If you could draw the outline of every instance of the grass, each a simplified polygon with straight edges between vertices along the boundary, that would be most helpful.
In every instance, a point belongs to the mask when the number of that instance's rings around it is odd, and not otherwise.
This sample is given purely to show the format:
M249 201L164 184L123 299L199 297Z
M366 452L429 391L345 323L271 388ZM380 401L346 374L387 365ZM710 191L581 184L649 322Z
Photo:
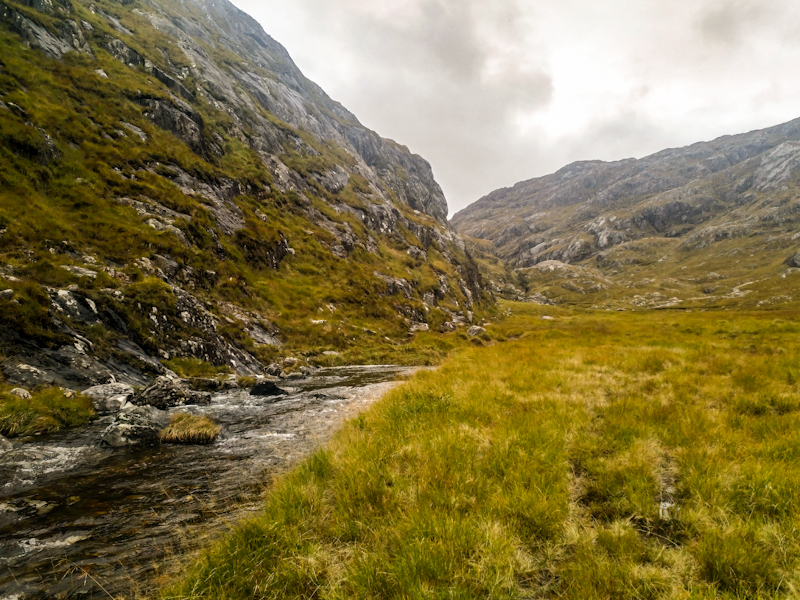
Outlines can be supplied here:
M187 413L177 413L172 416L170 423L165 429L160 432L160 439L162 443L203 444L209 444L214 442L217 438L220 432L220 428L209 418L204 416L198 416Z
M797 437L800 415L796 374L800 354L795 313L597 313L547 309L556 321L542 321L543 308L507 304L512 314L490 328L493 338L507 342L460 350L434 372L423 372L344 427L328 448L318 451L275 485L260 516L245 522L201 556L184 577L162 593L162 598L721 598L792 598L800 591L800 473Z
M197 358L190 358L178 357L170 360L163 361L164 365L173 371L182 378L215 378L224 375L228 375L232 373L232 369L226 365L220 366L216 366L212 365L207 362Z
M95 414L91 399L85 396L73 393L68 397L59 387L34 389L30 399L23 399L5 392L0 393L0 435L15 437L48 433L67 427L72 427L86 424Z

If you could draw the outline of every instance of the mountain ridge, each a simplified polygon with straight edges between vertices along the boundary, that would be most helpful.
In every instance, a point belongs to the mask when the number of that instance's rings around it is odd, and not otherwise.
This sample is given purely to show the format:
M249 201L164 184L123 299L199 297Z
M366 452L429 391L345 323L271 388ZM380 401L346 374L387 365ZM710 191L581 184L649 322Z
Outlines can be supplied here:
M784 276L783 262L793 256L798 207L797 199L800 123L799 119L773 127L665 150L643 158L611 162L583 161L570 164L550 175L532 179L493 192L453 216L451 223L464 235L492 242L499 257L524 273L552 260L562 264L556 270L571 279L586 278L568 265L594 269L592 285L577 286L546 276L540 290L571 301L590 302L587 296L581 299L562 289L561 282L589 293L596 300L619 300L620 293L609 293L604 278L619 279L612 287L630 287L637 283L627 275L646 276L647 268L629 269L633 263L651 261L645 255L659 245L665 250L657 259L694 271L701 255L724 268L721 253L735 251L737 243L752 252L765 252L774 278ZM672 296L682 301L704 296L702 290L687 284L683 293ZM737 274L731 278L731 290L744 281ZM706 294L710 302L721 300L716 294ZM623 305L640 301L627 297ZM671 286L674 292L687 282Z

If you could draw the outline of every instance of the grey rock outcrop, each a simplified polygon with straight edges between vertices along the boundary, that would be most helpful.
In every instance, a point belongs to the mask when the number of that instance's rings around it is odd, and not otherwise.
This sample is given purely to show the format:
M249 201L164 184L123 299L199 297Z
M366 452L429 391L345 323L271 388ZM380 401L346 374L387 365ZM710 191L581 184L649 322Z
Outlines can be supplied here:
M81 392L92 399L95 410L99 415L108 415L117 414L123 407L126 403L130 402L134 395L135 391L133 387L129 385L121 383L114 383L91 387Z
M13 450L13 444L7 439L0 434L0 454L8 451Z
M486 329L482 327L478 326L472 326L467 330L467 334L471 337L475 337L480 335L486 332Z
M133 404L140 406L151 406L162 410L187 405L209 405L211 398L211 394L207 392L201 392L195 391L186 386L179 380L174 380L163 376L157 378L151 385L135 394L131 400Z
M249 395L254 396L277 396L286 394L287 392L276 385L272 382L266 381L257 383L251 390Z

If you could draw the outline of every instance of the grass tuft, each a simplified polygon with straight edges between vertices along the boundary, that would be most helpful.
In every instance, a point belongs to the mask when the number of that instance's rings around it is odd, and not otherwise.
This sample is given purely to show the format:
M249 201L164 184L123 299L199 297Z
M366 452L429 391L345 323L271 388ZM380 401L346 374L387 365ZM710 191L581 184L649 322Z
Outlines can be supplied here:
M203 444L211 444L216 440L220 432L220 428L208 417L192 415L188 413L179 413L172 416L170 423L165 429L160 432L160 439L162 443Z

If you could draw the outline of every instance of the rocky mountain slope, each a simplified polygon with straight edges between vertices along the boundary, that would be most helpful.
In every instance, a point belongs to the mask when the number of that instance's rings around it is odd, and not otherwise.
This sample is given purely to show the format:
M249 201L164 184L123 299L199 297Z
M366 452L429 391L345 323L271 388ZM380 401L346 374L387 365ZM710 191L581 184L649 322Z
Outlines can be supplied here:
M608 163L596 161L574 163L555 173L493 192L454 216L452 223L462 234L491 242L497 255L515 269L520 281L506 287L509 294L541 301L567 302L600 307L783 306L800 300L800 254L800 119L776 127L661 152L639 160L631 159Z
M0 347L3 375L11 383L87 386L115 379L139 385L168 369L200 370L218 367L240 375L262 374L267 364L292 354L312 363L400 358L409 353L409 332L450 331L470 321L482 294L478 272L464 245L446 222L447 204L427 161L362 126L354 116L301 74L285 50L253 20L225 0L0 0Z

